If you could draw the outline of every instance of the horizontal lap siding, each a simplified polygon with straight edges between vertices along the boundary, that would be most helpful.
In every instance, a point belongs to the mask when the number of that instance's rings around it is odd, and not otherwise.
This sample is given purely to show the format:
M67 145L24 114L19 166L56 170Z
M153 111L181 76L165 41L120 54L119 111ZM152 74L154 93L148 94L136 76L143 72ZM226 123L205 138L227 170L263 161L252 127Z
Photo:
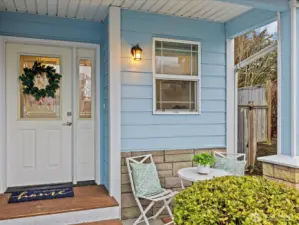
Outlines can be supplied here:
M103 24L99 22L88 21L54 17L20 13L6 12L0 12L0 34L2 35L35 38L54 40L71 41L91 43L101 44L104 40L103 29Z
M121 67L122 85L121 89L122 97L122 103L121 108L122 112L122 151L172 149L204 148L225 147L226 143L226 121L225 117L226 107L226 89L225 40L224 25L222 24L183 18L144 13L126 10L122 10L122 25L121 29L122 45L122 63ZM201 42L201 115L153 115L152 111L153 107L152 99L153 95L152 82L152 37L161 37L197 41ZM134 61L130 53L131 47L138 43L143 50L143 56L142 61L138 62Z

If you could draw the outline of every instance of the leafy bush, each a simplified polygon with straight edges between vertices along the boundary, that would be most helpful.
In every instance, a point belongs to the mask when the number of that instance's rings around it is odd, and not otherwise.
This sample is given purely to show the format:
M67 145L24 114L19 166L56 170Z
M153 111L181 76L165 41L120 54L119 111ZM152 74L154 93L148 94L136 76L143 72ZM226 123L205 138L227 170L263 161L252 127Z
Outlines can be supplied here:
M203 166L207 166L208 165L212 166L215 162L215 158L212 154L206 153L200 153L202 154L198 154L194 155L193 160L194 162L198 163Z
M176 197L176 203L174 211L175 221L176 225L299 225L299 193L295 189L289 188L277 183L265 179L261 177L249 176L241 177L222 177L211 180L196 182L193 186L182 191Z

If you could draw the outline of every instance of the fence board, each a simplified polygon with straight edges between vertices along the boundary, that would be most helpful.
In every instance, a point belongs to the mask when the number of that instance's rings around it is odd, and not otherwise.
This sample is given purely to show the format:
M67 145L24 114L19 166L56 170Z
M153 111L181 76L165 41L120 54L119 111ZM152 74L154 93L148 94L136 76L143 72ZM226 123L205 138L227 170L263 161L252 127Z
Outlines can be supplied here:
M238 93L238 104L239 106L243 106L248 105L248 102L252 101L256 107L257 106L259 107L255 109L255 126L257 137L256 141L258 142L262 142L267 141L267 90L265 86L257 86L255 87L251 87L239 88ZM239 130L244 129L244 125L242 125L243 121L238 121L238 126ZM241 117L238 118L241 120Z

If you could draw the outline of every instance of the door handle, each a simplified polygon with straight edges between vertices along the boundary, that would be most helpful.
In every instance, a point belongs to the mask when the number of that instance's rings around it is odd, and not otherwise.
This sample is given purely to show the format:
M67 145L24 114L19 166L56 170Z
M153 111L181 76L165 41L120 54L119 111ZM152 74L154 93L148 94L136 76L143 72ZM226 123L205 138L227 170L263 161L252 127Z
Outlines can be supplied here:
M67 122L65 123L61 124L64 126L72 126L72 122Z

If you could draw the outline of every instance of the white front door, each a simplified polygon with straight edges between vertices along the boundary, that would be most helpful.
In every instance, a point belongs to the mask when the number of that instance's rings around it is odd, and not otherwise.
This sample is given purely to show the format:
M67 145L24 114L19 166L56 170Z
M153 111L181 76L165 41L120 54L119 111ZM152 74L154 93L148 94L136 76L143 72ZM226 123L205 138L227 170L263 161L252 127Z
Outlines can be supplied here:
M61 183L72 182L72 127L70 123L72 119L72 48L24 44L20 44L6 43L6 90L7 96L6 100L7 120L7 187ZM60 83L60 88L56 93L56 98L46 98L38 102L31 96L22 94L22 86L18 78L22 72L24 67L31 68L35 60L43 62L41 64L53 66L62 76ZM47 84L47 80L40 79L35 82L40 82L42 86Z

